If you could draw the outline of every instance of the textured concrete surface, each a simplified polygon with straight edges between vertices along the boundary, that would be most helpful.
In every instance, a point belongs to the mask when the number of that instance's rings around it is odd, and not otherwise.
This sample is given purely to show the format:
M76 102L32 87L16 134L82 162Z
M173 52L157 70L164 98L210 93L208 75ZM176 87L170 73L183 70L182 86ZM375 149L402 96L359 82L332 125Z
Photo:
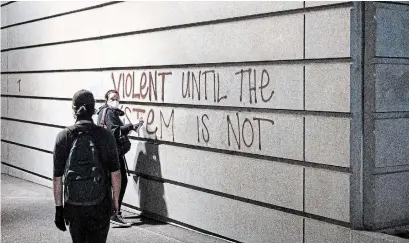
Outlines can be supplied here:
M179 148L168 145L160 145L157 150L158 154L157 156L147 153L138 155L129 159L128 164L129 168L142 173L180 182L229 194L247 198L293 209L302 210L302 199L303 191L302 187L303 173L303 167L281 163L272 163L271 161L210 152L185 148ZM148 150L154 146L148 144L141 143L134 145L142 154L144 149ZM131 187L127 193L129 195L134 194L138 191Z
M375 72L376 112L388 112L405 111L409 111L409 65L403 65L388 63L386 64L379 64L375 65Z
M409 6L389 4L376 4L376 33L376 56L395 57L409 57L409 33L408 29L409 21L409 16L408 14Z
M350 54L350 8L342 8L338 9L334 9L315 12L310 12L305 14L305 58L319 58L342 57L348 57Z
M350 239L351 229L343 227L322 222L311 219L305 219L305 243L349 243Z
M408 243L409 241L409 240L390 235L388 235L380 233L373 232L359 231L352 231L351 234L351 243Z
M374 179L374 184L375 198L376 202L374 206L374 226L380 228L389 228L397 225L408 224L409 212L409 197L408 193L409 187L409 172L402 172L400 173L394 173L379 175Z
M241 242L252 243L302 243L302 217L236 200L218 196L167 183L161 183L140 178L136 187L141 189L140 200L135 200L123 199L150 212L153 212L181 222L185 222L198 228L206 230Z
M409 118L402 118L400 119L390 119L376 120L375 123L375 164L376 167L388 167L401 166L408 165L409 151L407 148L409 147Z
M350 63L339 63L331 64L325 63L327 64L320 64L306 65L305 70L305 106L306 110L332 111L339 112L350 112Z
M5 243L44 242L52 242L67 243L71 241L68 231L62 232L57 229L54 224L54 206L52 190L46 187L3 174L1 174L1 242ZM221 243L229 242L217 238L192 231L146 218L133 217L128 213L123 215L135 224L132 228L110 228L107 242L127 242L150 243L178 243L182 242L191 243Z
M350 222L350 217L349 213L350 209L350 187L349 189L350 181L349 174L312 168L306 168L305 173L305 212L311 213L329 218L340 220L346 222Z
M305 116L305 157L307 161L330 165L349 167L350 163L350 122L349 118L322 117L314 116Z

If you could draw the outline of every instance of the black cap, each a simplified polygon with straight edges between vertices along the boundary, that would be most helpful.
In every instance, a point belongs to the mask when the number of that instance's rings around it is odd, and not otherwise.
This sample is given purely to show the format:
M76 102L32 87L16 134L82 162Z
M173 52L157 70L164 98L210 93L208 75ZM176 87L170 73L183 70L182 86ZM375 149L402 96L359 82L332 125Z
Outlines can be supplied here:
M82 90L77 91L74 95L72 101L73 102L72 104L74 109L77 109L83 105L90 106L88 105L95 106L95 100L93 95L90 91L82 89Z

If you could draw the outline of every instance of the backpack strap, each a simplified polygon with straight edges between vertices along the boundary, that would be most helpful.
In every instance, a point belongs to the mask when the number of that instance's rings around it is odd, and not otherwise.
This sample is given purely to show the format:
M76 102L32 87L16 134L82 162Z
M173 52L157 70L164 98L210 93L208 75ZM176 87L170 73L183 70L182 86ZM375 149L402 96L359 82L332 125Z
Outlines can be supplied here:
M82 133L90 134L89 133L90 131L96 129L98 129L98 126L96 126L90 129L82 129L77 126L79 125L74 124L74 125L67 127L66 128L68 132L72 139L72 144L78 136Z
M78 135L77 128L75 125L74 125L67 127L66 128L69 134L72 138L72 140L73 142Z
M107 112L108 107L104 108L103 111L101 120L100 124L101 126L106 128L107 127L105 123L106 112Z
M77 125L71 125L73 126L66 127L69 133L73 138L74 141L76 137L82 132L87 132L85 131L80 131L80 130Z

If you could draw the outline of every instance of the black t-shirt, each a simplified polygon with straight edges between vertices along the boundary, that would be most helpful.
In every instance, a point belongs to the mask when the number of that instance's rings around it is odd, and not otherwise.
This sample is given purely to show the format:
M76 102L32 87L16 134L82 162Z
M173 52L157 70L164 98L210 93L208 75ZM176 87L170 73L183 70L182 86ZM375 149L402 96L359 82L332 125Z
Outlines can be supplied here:
M108 172L113 172L119 170L120 166L119 164L118 157L117 148L115 139L111 133L107 130L101 127L96 126L92 121L82 120L77 122L75 126L82 129L90 130L91 135L95 138L95 141L99 147L101 151L101 155L103 166ZM67 129L63 129L57 136L54 149L54 172L53 170L54 177L59 177L63 176L65 167L70 151L72 144L74 139L72 133Z

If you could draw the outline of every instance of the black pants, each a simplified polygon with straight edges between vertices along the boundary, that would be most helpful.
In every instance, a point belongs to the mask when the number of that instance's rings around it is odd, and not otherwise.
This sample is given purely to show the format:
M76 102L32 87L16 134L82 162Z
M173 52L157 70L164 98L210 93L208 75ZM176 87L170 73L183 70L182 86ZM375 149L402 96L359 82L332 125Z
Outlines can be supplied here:
M118 211L120 212L121 205L124 197L128 181L127 172L127 166L126 161L124 156L120 156L119 159L120 166L121 180L121 186L119 198L119 207Z
M65 211L66 219L69 225L69 229L73 243L105 243L107 239L110 224L111 206L106 202L99 205L93 206L75 206L66 204L64 213Z

